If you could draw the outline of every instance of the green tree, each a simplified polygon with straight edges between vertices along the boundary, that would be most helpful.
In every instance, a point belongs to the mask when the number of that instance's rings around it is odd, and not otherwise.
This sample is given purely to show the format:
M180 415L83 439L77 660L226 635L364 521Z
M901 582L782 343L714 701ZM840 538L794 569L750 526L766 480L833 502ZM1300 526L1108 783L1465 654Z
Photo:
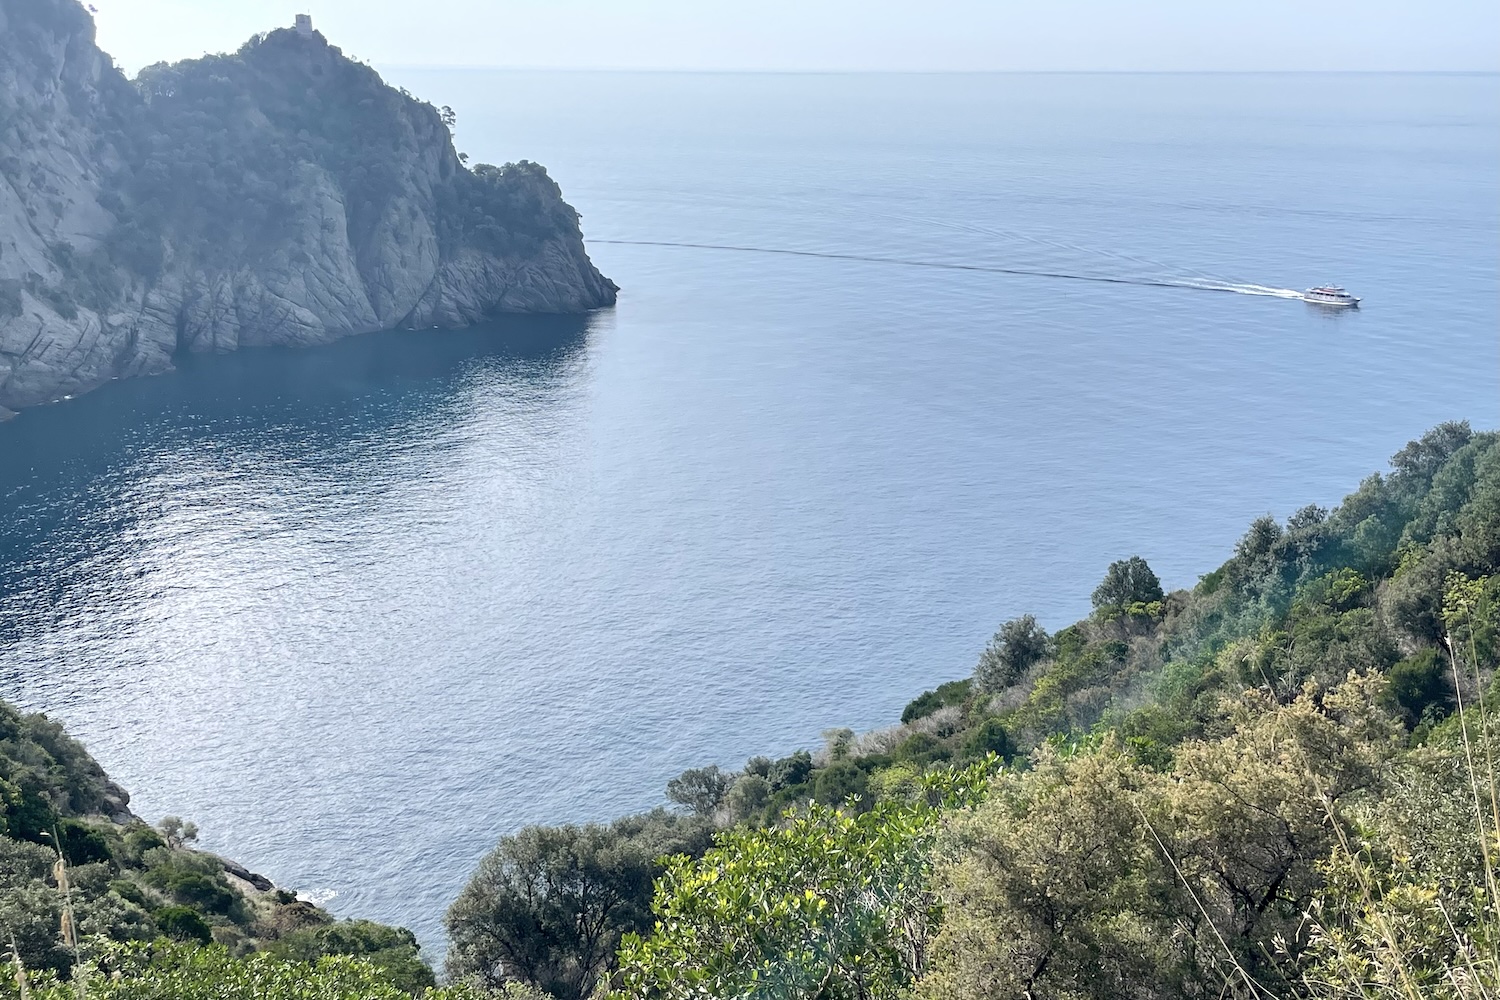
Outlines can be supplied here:
M717 766L689 769L667 783L666 796L671 802L684 806L696 815L705 817L713 814L734 782L735 776L721 771Z
M1092 594L1093 607L1100 610L1123 609L1135 604L1147 604L1161 601L1165 596L1159 580L1144 559L1138 556L1133 556L1128 559L1114 562L1108 567L1105 577Z
M1032 667L1050 654L1052 639L1032 615L1028 614L1004 623L982 653L974 677L974 684L981 692L996 692L1011 686L1021 679Z
M705 822L659 811L605 825L530 827L506 838L484 859L445 917L451 945L446 963L450 976L475 978L491 987L517 980L540 988L563 1000L587 997L599 981L609 975L622 934L649 928L652 883L664 855L697 855L708 845L710 834Z

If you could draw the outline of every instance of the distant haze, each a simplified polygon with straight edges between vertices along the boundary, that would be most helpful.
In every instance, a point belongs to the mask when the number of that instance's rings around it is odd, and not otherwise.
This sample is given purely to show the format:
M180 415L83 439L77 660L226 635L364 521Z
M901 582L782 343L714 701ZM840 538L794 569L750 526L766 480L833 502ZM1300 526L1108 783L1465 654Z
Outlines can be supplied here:
M1211 4L1196 0L1052 0L1022 3L1005 0L840 0L491 0L309 0L273 3L255 0L94 0L101 44L129 73L153 62L234 49L252 33L291 24L294 12L311 12L315 26L347 53L380 65L795 71L1301 70L1500 71L1500 5L1490 0L1235 0Z

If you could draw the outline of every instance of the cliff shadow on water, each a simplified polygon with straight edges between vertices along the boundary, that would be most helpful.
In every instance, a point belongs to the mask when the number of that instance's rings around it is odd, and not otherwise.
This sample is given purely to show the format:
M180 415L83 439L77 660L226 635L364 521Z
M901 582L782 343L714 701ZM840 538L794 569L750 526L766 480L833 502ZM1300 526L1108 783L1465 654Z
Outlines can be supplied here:
M98 568L100 538L120 545L142 518L162 505L141 494L156 494L168 506L177 490L252 476L269 507L305 490L374 495L403 475L402 452L451 448L468 435L484 433L485 416L470 415L498 395L551 397L570 392L598 317L529 315L498 317L483 325L448 331L384 331L313 348L272 347L226 354L179 354L176 371L148 379L123 379L82 397L30 410L0 426L0 500L10 514L0 529L0 642L58 595L36 592L37 585L64 590ZM38 560L69 565L65 572L36 572Z

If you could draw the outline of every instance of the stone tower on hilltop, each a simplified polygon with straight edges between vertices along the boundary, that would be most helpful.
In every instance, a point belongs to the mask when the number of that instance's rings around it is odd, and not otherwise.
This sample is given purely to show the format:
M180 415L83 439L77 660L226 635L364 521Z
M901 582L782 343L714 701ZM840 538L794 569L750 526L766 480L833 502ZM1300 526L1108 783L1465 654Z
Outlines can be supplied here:
M299 36L306 38L310 38L313 33L311 16L308 14L295 14L294 29Z

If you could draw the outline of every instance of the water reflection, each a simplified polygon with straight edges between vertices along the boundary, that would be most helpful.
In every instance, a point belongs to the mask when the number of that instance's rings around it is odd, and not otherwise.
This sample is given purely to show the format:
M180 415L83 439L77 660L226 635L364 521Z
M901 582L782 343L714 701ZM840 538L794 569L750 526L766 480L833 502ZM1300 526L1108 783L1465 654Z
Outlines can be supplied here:
M403 487L428 474L438 456L462 451L484 435L489 421L542 410L563 417L586 354L589 320L575 317L525 317L466 332L376 334L312 351L256 350L225 356L186 356L175 374L119 383L69 403L32 410L0 431L0 502L7 514L0 528L0 642L56 635L74 608L127 598L133 606L188 587L212 590L221 554L276 544L336 545L348 519L400 515L420 524L421 512L402 506ZM271 560L252 559L234 575L240 586L274 586L262 576ZM309 525L305 511L322 509L326 518ZM0 662L15 672L13 656Z

